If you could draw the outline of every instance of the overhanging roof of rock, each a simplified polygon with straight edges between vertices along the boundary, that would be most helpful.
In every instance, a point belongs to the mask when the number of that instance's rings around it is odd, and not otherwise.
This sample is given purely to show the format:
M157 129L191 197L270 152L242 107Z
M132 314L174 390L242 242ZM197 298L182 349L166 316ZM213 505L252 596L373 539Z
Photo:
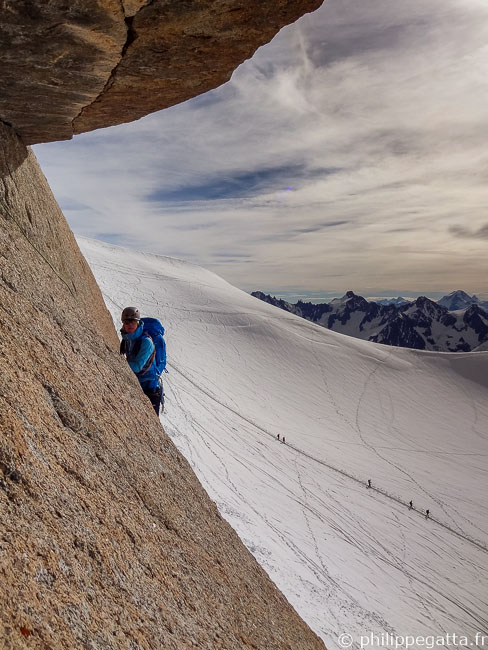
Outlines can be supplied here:
M0 17L0 120L11 125L27 144L69 139L75 134L135 120L151 112L172 106L218 86L228 80L236 67L252 55L259 46L267 42L285 25L295 21L302 15L319 7L323 0L47 0L41 3L29 0L3 2Z

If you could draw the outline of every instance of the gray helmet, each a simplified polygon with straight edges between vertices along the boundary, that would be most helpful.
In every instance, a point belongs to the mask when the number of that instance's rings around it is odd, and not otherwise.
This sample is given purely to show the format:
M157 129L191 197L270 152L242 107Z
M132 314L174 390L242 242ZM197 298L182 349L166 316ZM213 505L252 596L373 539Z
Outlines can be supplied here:
M126 320L135 320L139 321L140 319L140 314L138 309L134 307L126 307L123 311L121 317L122 323Z

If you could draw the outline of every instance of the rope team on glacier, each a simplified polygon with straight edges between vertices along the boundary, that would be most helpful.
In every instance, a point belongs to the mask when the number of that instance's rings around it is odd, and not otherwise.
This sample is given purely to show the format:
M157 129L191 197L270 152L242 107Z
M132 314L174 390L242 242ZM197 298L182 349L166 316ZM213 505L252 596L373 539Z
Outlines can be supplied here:
M408 508L409 510L413 510L413 500L408 501ZM425 518L428 519L430 518L430 510L426 508L425 513ZM367 483L367 488L372 488L372 480L368 478ZM377 490L379 489L375 488L373 488Z
M401 499L394 497L383 490L379 488L373 486L372 479L367 479L367 483L366 486L368 489L372 489L376 491L401 504L406 505ZM336 468L332 468L344 475L348 476L358 482L360 482L360 480L348 474L342 470L337 470ZM281 436L279 432L276 436L276 439L283 444L286 442L285 436ZM413 504L413 500L408 501L408 510L415 510ZM430 510L426 508L425 513L425 518L430 520ZM293 448L297 451L303 453L303 452L292 445ZM450 529L450 528L441 523L445 527Z

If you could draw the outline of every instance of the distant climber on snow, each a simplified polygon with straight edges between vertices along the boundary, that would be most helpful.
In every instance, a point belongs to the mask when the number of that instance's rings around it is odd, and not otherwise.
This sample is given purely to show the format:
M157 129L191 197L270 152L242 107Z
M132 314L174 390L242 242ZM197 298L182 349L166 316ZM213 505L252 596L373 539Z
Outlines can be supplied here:
M139 311L136 307L127 307L123 310L121 318L122 322L120 354L125 355L130 367L136 375L143 391L151 402L158 417L161 408L164 410L164 393L161 375L166 366L166 348L164 338L164 329L159 320L152 318L141 319Z

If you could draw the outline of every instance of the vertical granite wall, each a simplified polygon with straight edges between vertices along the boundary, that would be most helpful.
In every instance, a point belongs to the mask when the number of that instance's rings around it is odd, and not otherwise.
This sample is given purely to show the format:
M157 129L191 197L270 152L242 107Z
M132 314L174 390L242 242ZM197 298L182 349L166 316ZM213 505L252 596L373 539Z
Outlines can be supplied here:
M0 645L1 649L180 649L193 647L207 650L243 648L304 650L324 647L322 643L304 624L216 510L187 463L167 437L124 360L119 357L116 334L97 285L32 154L8 126L0 124Z

